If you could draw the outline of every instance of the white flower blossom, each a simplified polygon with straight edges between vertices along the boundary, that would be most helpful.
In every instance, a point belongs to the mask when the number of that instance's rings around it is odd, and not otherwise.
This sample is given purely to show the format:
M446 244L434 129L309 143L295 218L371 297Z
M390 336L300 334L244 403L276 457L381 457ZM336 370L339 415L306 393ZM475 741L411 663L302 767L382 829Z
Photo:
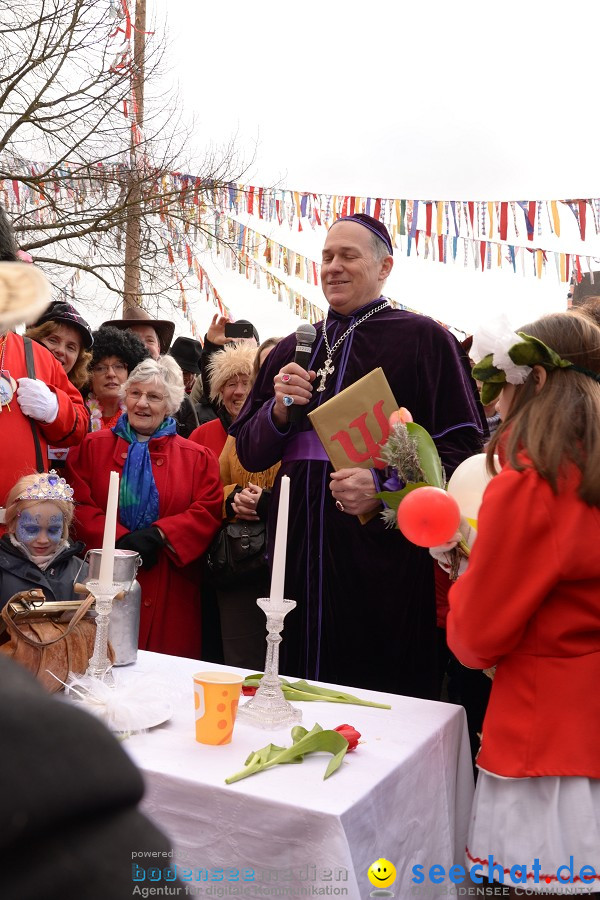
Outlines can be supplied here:
M521 343L523 339L513 331L506 315L504 313L486 326L480 328L474 335L470 356L476 363L491 353L494 366L505 373L507 382L513 384L523 384L531 371L531 367L516 365L511 359L508 352L515 344Z

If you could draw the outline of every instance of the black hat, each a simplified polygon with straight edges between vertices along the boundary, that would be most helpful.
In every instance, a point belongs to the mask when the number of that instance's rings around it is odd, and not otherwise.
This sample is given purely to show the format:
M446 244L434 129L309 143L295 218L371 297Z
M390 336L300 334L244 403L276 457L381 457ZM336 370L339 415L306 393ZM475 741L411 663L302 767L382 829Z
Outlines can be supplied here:
M243 324L252 325L253 335L256 341L257 345L261 344L258 332L256 328L249 320L243 319L236 319L236 324Z
M65 324L77 329L82 338L83 347L89 350L93 344L93 338L91 329L89 325L70 303L63 301L52 301L42 315L29 327L36 327L48 322L54 321Z
M172 346L169 353L176 361L183 371L196 374L200 374L199 362L202 351L202 346L198 340L186 337L177 337Z
M169 349L173 336L175 328L175 322L168 320L161 320L152 318L148 312L140 307L131 307L126 310L122 319L110 320L103 322L101 326L109 326L124 330L132 329L136 325L145 324L151 326L156 331L159 341L161 354L165 354Z

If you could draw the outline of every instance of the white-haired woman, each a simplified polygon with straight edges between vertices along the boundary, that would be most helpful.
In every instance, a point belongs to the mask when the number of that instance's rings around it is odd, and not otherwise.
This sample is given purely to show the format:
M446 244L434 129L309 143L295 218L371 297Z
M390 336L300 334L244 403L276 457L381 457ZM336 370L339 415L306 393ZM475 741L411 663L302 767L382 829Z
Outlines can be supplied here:
M158 360L146 359L133 370L122 387L125 411L114 427L89 434L68 462L69 480L74 489L77 503L77 534L89 549L102 547L110 470L120 473L119 511L117 525L117 547L139 552L143 565L138 576L142 589L142 604L139 645L141 649L195 658L201 655L200 558L209 546L220 522L223 495L217 460L211 452L177 435L173 415L180 407L184 392L181 370L172 357L162 356Z

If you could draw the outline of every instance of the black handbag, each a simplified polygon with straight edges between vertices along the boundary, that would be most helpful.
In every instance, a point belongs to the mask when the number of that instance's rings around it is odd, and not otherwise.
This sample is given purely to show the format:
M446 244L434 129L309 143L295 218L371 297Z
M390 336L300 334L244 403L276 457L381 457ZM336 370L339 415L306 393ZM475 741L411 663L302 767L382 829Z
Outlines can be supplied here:
M239 520L222 525L207 553L207 564L213 584L217 587L229 587L249 580L257 575L264 573L267 567L266 554L266 528L264 522Z

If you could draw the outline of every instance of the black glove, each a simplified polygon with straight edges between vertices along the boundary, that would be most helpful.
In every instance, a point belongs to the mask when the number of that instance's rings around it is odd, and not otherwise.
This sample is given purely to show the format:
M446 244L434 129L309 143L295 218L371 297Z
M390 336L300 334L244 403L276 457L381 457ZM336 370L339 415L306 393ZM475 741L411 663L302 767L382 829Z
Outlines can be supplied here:
M151 526L151 527L135 531L121 537L116 543L116 549L132 550L140 554L141 559L145 569L149 571L158 561L159 554L165 545L165 540L157 526Z

